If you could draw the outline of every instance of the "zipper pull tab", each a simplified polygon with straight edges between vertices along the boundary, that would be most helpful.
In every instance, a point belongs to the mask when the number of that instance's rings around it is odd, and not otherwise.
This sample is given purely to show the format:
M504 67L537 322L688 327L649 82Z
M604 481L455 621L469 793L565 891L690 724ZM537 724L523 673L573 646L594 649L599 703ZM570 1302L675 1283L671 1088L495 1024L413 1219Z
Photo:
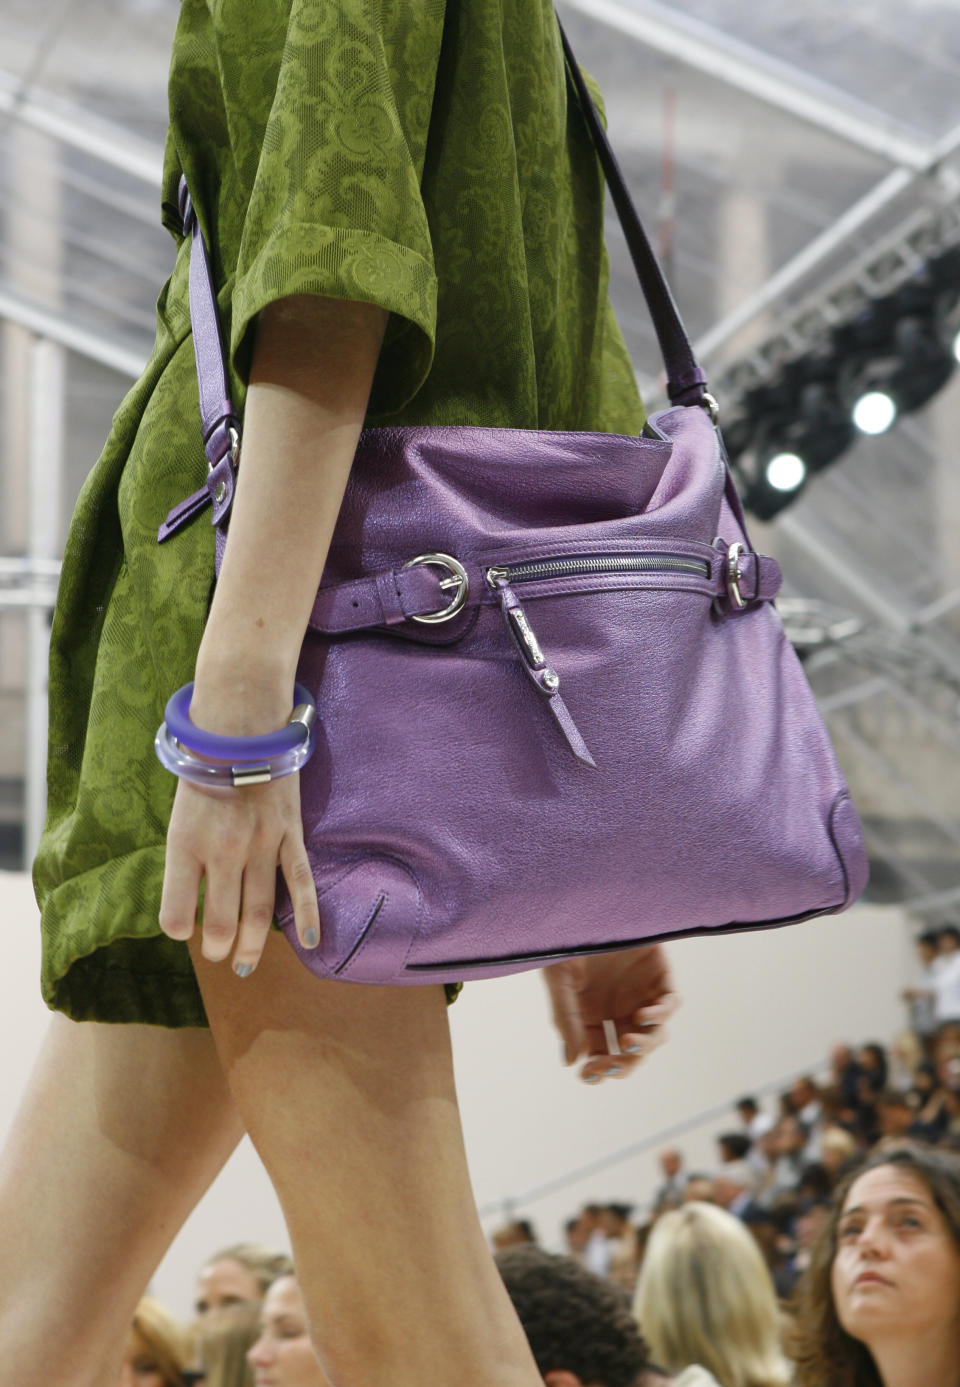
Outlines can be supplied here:
M508 629L520 653L524 670L536 688L546 699L549 708L573 753L584 764L595 769L596 765L559 692L560 677L548 664L526 614L509 583L509 569L502 567L489 567L486 571L486 582L499 596L501 609Z

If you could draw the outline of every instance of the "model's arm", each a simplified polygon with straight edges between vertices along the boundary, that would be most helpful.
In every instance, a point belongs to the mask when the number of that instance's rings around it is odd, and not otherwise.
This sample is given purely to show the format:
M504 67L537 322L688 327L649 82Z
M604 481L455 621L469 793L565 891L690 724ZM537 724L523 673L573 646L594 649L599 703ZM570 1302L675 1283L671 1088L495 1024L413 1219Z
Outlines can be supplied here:
M290 715L297 662L361 430L388 314L374 306L301 295L275 303L260 313L245 410L242 447L227 548L197 660L190 719L207 730L230 735L257 735L278 729ZM205 877L203 953L215 962L234 954L234 966L257 964L272 921L278 861L289 887L299 936L309 948L320 925L316 893L303 844L298 775L289 775L269 784L245 787L225 799L184 781L178 785L169 828L160 925L172 938L187 939L194 930L199 885Z
M272 304L259 315L244 420L242 450L227 547L197 662L193 714L201 724L203 714L237 722L236 732L272 731L289 716L296 666L364 418L387 315L375 306L301 295ZM265 712L268 725L254 727L263 698L273 703ZM278 708L280 723L269 715Z

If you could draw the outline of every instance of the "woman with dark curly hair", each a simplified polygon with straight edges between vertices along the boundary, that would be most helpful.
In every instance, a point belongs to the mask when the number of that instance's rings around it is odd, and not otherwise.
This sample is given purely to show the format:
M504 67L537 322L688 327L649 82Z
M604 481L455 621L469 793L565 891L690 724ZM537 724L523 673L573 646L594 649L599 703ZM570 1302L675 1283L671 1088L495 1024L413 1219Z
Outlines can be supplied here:
M798 1315L788 1344L798 1367L797 1387L956 1387L960 1384L960 1160L957 1155L911 1142L899 1142L880 1147L837 1189L830 1217L814 1247L811 1264L798 1294Z

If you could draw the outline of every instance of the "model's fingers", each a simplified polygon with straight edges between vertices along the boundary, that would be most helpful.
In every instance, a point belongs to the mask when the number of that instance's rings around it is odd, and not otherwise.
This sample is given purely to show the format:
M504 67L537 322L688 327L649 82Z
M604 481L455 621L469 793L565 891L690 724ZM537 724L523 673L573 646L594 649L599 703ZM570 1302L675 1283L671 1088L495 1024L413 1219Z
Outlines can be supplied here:
M219 962L226 958L231 951L237 933L241 906L241 872L236 863L221 862L214 860L207 863L202 928L202 956L210 961Z
M682 1004L682 998L676 993L667 993L656 1002L638 1009L633 1015L633 1022L636 1027L651 1026L661 1024L672 1017Z
M258 964L272 924L276 893L276 858L272 855L248 862L243 874L240 919L232 968L241 977L246 977Z
M576 980L569 965L560 964L547 969L553 1022L561 1037L563 1044L564 1064L571 1065L583 1051L586 1040Z
M175 838L168 838L159 916L159 924L162 931L172 939L182 941L189 939L193 933L196 921L198 894L203 872L201 863L181 846Z
M316 949L320 940L320 918L316 887L311 866L301 835L287 834L281 843L280 852L280 864L293 906L295 927L301 944L308 949Z

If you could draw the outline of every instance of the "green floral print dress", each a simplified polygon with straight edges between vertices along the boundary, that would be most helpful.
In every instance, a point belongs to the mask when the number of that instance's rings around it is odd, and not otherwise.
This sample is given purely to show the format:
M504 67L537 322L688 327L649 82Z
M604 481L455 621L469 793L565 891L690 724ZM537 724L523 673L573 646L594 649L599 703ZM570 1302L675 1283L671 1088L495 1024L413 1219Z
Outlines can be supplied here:
M172 53L161 216L177 245L175 265L158 296L156 342L145 369L118 409L102 453L84 484L70 527L51 635L48 812L32 875L42 918L42 993L48 1005L77 1019L203 1027L205 1013L186 947L163 936L158 924L166 835L177 780L156 759L152 744L169 694L192 678L214 580L214 533L207 511L162 546L156 532L169 509L202 484L206 475L188 301L188 248L177 213L177 183L184 172L213 261L229 356L231 397L242 412L256 316L265 305L288 294L309 293L377 303L391 313L370 401L370 424L450 424L637 433L644 420L634 376L608 301L602 178L580 111L568 94L555 14L545 0L182 0Z

